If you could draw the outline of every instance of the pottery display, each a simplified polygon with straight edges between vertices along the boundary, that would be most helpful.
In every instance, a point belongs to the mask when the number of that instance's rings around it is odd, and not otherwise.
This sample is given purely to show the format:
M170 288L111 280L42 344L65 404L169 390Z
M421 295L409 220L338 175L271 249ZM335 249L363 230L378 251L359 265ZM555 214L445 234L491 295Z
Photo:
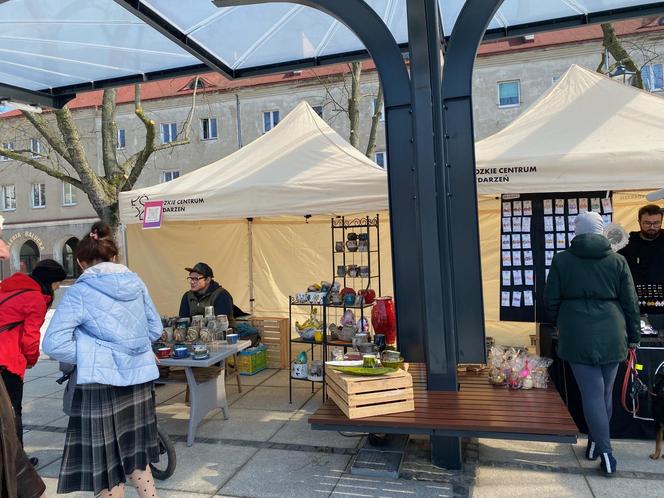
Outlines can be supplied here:
M186 341L191 342L195 341L197 340L199 336L199 332L197 328L193 326L191 328L190 326L186 333Z
M199 340L202 342L206 343L211 341L212 339L212 335L209 329L207 328L201 328L200 332L199 333Z
M380 334L384 334L388 346L396 345L396 321L394 304L391 296L384 296L376 299L372 310L371 321L374 332Z
M374 302L376 295L375 291L372 289L363 289L358 292L358 295L361 295L365 304L370 304Z

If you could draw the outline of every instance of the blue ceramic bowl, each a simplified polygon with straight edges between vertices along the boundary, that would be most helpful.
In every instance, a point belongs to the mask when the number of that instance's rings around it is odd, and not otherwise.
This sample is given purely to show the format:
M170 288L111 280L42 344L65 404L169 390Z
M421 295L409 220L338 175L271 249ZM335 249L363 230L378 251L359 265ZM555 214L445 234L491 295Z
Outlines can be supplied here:
M236 344L238 340L238 334L227 334L226 338L228 344Z
M185 346L176 346L173 350L173 357L178 358L185 358L189 356L189 352L187 347Z

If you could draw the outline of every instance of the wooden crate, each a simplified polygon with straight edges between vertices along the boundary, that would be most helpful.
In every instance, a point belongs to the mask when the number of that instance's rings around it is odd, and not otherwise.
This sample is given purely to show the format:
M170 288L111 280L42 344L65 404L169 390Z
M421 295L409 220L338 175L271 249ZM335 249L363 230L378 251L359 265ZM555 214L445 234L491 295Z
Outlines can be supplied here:
M251 320L253 326L259 331L262 341L268 348L267 352L268 368L276 368L280 369L289 368L288 349L288 319L275 317L254 317Z
M350 419L410 411L414 410L414 399L412 378L410 374L404 370L378 377L367 376L363 377L344 374L327 367L326 372L326 384L328 396L344 413Z

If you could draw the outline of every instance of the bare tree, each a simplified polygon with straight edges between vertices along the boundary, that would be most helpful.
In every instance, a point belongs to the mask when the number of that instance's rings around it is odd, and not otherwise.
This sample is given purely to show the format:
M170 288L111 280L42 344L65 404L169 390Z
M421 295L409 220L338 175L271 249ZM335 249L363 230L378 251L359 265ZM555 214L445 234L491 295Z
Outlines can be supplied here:
M0 146L0 155L8 157L72 185L85 193L97 215L115 229L119 223L119 193L133 188L152 154L161 150L170 149L189 143L189 133L196 103L197 77L193 86L192 104L181 133L176 139L168 143L156 144L157 124L145 114L141 100L141 86L137 84L134 90L134 113L145 129L145 141L141 150L122 160L118 157L117 128L115 118L117 89L106 89L103 93L101 109L101 139L103 174L99 174L91 163L84 146L85 135L77 126L72 112L66 106L46 115L22 111L24 117L47 143L51 153L42 154L30 149L14 150Z
M615 32L614 26L610 23L603 23L601 26L603 33L603 49L601 60L596 71L604 74L607 64L607 54L611 55L615 61L612 65L608 67L608 72L612 71L617 67L621 65L634 74L631 80L631 85L641 89L643 89L642 67L638 66L630 54L625 48Z
M378 126L382 116L383 108L383 94L382 87L379 82L378 90L376 95L363 95L361 89L362 62L354 62L348 65L349 71L349 76L336 77L324 79L318 76L318 80L324 87L328 104L332 106L335 118L341 114L345 115L349 122L349 143L357 149L361 150L360 138L362 125L360 117L360 107L363 98L368 97L374 99L373 110L366 148L362 151L368 158L373 159L376 147L376 137ZM335 93L335 89L340 89L343 97L339 98ZM350 89L348 84L350 78Z

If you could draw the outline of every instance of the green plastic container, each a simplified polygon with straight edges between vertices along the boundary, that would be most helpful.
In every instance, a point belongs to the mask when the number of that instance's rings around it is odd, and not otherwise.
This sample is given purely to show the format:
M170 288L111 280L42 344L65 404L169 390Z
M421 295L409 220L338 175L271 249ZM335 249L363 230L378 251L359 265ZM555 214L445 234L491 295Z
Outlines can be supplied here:
M267 368L267 345L260 345L256 347L246 349L238 354L238 371L240 375L251 376Z

